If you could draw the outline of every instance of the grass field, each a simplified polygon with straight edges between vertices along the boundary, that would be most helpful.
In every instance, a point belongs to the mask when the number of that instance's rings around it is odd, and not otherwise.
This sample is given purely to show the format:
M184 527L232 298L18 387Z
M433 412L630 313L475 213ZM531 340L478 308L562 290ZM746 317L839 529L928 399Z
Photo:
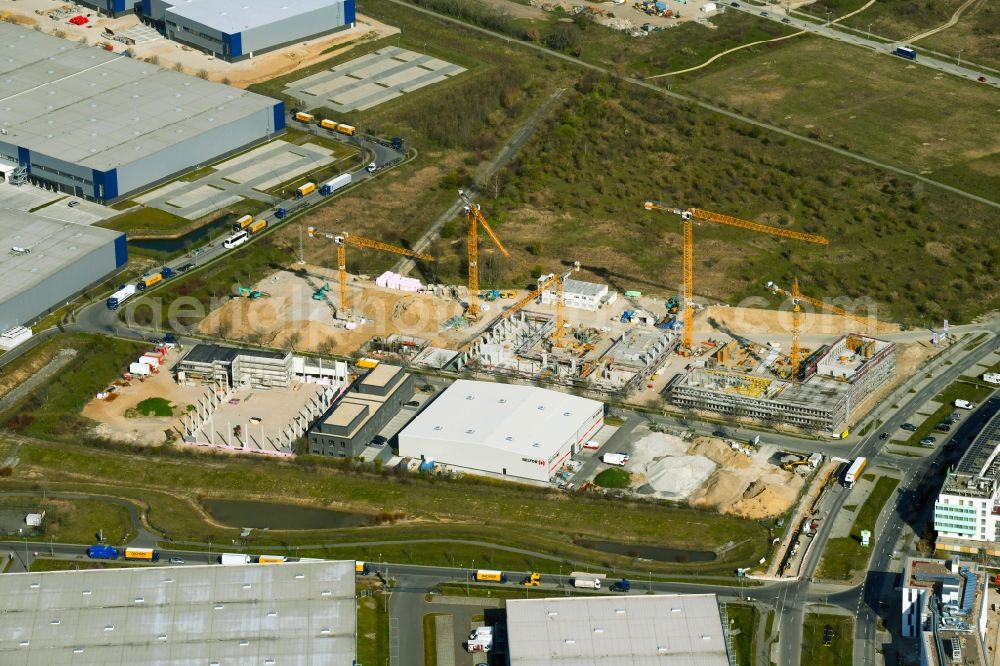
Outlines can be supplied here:
M126 370L128 361L151 346L96 335L71 334L58 336L42 344L78 350L75 359L51 381L35 390L24 400L0 415L0 421L8 429L37 437L68 438L78 441L85 436L84 431L89 424L79 416L85 404ZM19 359L4 369L4 372L16 372L18 365L26 359Z
M106 541L119 544L134 535L128 511L123 507L113 503L96 500L78 499L67 500L48 497L0 496L0 508L14 508L29 511L43 510L46 514L42 524L43 534L35 537L28 537L29 541L68 543L88 543L96 540L99 530L103 529Z
M964 13L956 25L919 41L915 45L916 49L926 48L956 56L961 48L963 63L974 63L1000 70L1000 12L1000 6L989 0L980 0Z
M683 548L714 548L731 541L739 544L716 562L697 564L698 573L729 572L732 562L758 558L767 551L766 532L759 524L726 516L650 503L626 503L627 509L608 511L608 500L579 496L570 498L560 493L479 479L447 481L366 472L356 467L339 468L309 460L298 463L176 454L168 456L155 450L110 446L106 450L67 443L52 445L34 441L23 446L11 483L42 474L52 488L87 490L113 484L117 495L136 498L145 507L149 522L175 540L229 542L239 531L207 525L200 497L229 497L288 500L288 488L295 488L295 498L305 505L360 511L373 514L405 508L405 517L396 524L353 529L298 532L271 531L258 534L250 546L424 538L446 538L494 541L502 531L501 543L583 561L600 563L625 569L635 565L633 558L597 553L575 545L574 539L627 534L631 539ZM642 563L642 570L661 571L691 570L685 563ZM454 561L460 551L446 543L438 545L439 556ZM473 518L479 515L494 516L488 526ZM545 523L553 526L542 534L533 526ZM370 547L368 556L355 559L373 559L377 546ZM467 554L479 561L481 548Z
M166 399L153 397L155 398L148 398L138 403L135 408L138 413L144 416L149 416L168 417L173 415L173 410Z
M811 666L851 666L853 658L853 618L840 615L828 615L807 613L803 627L802 663ZM824 629L828 624L833 630L833 638L830 646L823 645Z
M861 531L868 530L873 533L877 519L885 504L891 496L899 482L897 478L879 477L871 493L856 515L850 536L830 539L827 543L823 558L819 567L818 576L829 579L840 580L850 580L855 573L866 568L871 553L870 548L861 546Z
M369 581L359 581L358 586L357 613L357 646L358 650L357 659L358 664L384 664L389 658L389 632L388 597L381 593L379 584Z
M630 473L622 469L616 468L609 468L599 473L594 480L595 485L607 488L623 488L628 487L631 477Z
M983 134L982 128L994 123L995 89L942 74L896 59L818 37L812 37L742 62L703 70L707 73L679 87L721 102L735 110L921 174L971 192L992 198L1000 188L1000 137ZM941 102L962 105L962 114L941 114Z

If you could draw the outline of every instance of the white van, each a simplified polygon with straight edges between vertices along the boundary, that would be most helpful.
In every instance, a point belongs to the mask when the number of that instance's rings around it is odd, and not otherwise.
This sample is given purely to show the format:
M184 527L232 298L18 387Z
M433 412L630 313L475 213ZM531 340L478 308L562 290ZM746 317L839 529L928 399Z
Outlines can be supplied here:
M628 454L620 453L606 453L602 455L601 459L603 463L624 467L629 460Z

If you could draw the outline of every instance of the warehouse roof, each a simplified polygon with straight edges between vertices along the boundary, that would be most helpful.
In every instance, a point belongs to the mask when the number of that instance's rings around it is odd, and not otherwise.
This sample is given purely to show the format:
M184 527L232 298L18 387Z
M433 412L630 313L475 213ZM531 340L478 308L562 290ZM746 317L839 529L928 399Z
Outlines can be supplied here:
M572 663L576 666L728 666L727 648L716 597L711 594L691 595L659 595L580 597L510 600L506 603L510 665L515 666L547 666Z
M253 358L264 358L280 360L287 358L290 352L278 352L260 349L250 349L206 343L196 343L181 360L186 362L210 364L215 363L231 364L238 356L247 356Z
M123 236L121 232L60 221L20 211L0 208L0 304L11 297L25 291L65 269L96 249L113 242L116 237Z
M171 6L168 11L173 15L197 22L226 34L234 34L257 27L266 26L286 18L341 4L345 0L297 0L293 3L270 0L185 0L176 2L168 2Z
M0 614L0 663L25 665L74 664L78 665L137 664L151 665L231 663L278 664L351 664L356 656L355 577L353 561L323 561L268 565L151 567L0 575L0 594L6 612Z
M53 157L103 171L127 164L191 137L274 106L277 101L256 94L171 71L144 62L9 23L0 23L0 129L6 130L4 141Z
M545 457L577 434L582 422L603 410L603 404L597 401L536 387L466 380L457 380L419 414L400 434L400 438L408 437L447 441L495 448L527 455L533 458Z

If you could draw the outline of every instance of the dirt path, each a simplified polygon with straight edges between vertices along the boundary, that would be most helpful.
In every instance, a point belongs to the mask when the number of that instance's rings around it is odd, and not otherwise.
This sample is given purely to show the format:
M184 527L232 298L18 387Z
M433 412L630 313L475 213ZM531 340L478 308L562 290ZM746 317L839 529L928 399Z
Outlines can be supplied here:
M876 0L869 0L867 3L852 12L833 20L832 23L837 23L851 17L856 15L864 11L870 7L875 4Z
M949 20L945 24L922 33L909 37L906 41L912 44L917 41L933 35L956 25L964 11L981 0L967 0L959 7L958 7Z
M703 63L699 65L681 70L650 76L646 80L677 75L698 70L708 66L720 58L731 53L755 46L763 44L781 41L794 37L806 34L806 31L799 31L799 32L784 36L772 39L753 42L729 49L713 56Z

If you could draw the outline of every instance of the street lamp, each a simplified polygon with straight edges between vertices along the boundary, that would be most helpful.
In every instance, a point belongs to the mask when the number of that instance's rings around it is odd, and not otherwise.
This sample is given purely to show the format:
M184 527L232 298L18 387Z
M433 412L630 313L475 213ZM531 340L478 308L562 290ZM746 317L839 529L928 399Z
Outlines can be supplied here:
M961 67L961 60L962 52L965 50L963 49L959 49L958 54L958 67Z
M871 38L871 28L873 24L870 22L867 26L867 38L870 42Z

